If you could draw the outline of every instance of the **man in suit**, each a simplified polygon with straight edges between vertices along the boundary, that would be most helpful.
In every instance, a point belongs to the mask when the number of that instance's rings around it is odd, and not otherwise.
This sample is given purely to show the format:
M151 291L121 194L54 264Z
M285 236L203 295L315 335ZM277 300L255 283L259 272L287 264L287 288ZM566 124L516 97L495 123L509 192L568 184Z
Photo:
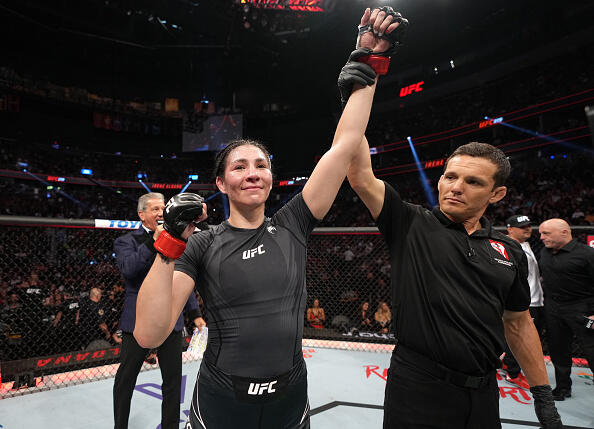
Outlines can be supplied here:
M141 347L136 341L132 333L135 325L136 309L136 302L138 291L156 256L153 235L159 220L163 219L164 197L161 193L147 193L138 199L138 215L142 223L140 228L117 238L114 244L117 264L125 280L125 295L120 326L122 333L122 339L120 355L120 365L115 378L113 393L115 429L126 429L128 425L131 400L137 377L148 350ZM172 332L157 350L157 354L163 382L162 387L162 429L178 429L180 420L182 347L183 318L181 314ZM195 295L191 294L185 307L186 312L196 327L200 329L205 325Z

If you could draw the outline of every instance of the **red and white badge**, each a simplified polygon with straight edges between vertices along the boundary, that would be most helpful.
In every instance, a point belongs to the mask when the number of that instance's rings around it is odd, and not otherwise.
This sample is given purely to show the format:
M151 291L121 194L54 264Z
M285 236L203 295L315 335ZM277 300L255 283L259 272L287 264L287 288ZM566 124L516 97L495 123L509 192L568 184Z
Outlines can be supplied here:
M499 242L493 240L489 240L490 243L493 248L499 253L503 256L509 261L509 258L506 250L503 244Z

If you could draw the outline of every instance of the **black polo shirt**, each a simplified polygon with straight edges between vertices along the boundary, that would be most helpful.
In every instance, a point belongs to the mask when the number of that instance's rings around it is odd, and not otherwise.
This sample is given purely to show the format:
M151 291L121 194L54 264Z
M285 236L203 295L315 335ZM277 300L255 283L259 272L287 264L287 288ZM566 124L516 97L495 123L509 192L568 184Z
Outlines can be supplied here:
M82 337L88 342L98 339L104 339L105 335L99 326L105 322L105 311L102 305L98 302L92 301L89 297L80 303L79 323L79 327Z
M394 331L397 339L407 347L452 369L471 375L482 375L500 366L499 356L503 353L505 343L502 317L504 310L521 311L528 309L530 302L530 290L527 280L528 270L527 259L519 244L510 238L493 230L486 218L481 218L482 228L469 236L463 225L452 222L436 207L433 211L402 201L398 193L386 182L385 201L377 223L390 251Z
M585 300L594 301L594 249L574 239L556 252L546 247L541 250L539 262L539 266L543 281L542 285L546 297L550 297L557 302L565 303L572 302L581 302Z

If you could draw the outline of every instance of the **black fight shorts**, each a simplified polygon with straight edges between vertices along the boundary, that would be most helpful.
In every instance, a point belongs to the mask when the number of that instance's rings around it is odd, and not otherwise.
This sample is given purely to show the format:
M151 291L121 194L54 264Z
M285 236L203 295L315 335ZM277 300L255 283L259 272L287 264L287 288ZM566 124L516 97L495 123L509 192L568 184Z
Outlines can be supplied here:
M286 373L269 379L249 379L230 376L222 372L212 365L203 361L198 374L192 400L190 412L185 429L309 429L309 406L307 394L307 372L303 361Z

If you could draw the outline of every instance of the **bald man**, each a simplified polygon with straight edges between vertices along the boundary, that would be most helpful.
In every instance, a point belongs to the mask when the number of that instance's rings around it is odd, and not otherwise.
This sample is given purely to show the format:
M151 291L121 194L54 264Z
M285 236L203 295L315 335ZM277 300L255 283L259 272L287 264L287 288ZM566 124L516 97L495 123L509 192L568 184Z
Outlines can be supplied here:
M105 321L105 312L101 302L102 292L100 288L92 287L89 292L89 297L81 303L79 322L79 328L83 345L83 348L96 349L110 347L109 341L111 337L109 330Z
M590 369L594 372L594 330L586 327L590 317L594 318L594 249L573 239L570 226L565 220L554 218L544 222L539 226L540 238L545 247L541 250L539 263L545 297L545 310L547 326L547 336L551 358L555 368L556 387L553 391L553 398L558 401L571 397L571 388L572 382L570 377L572 364L571 346L574 333L588 361Z

